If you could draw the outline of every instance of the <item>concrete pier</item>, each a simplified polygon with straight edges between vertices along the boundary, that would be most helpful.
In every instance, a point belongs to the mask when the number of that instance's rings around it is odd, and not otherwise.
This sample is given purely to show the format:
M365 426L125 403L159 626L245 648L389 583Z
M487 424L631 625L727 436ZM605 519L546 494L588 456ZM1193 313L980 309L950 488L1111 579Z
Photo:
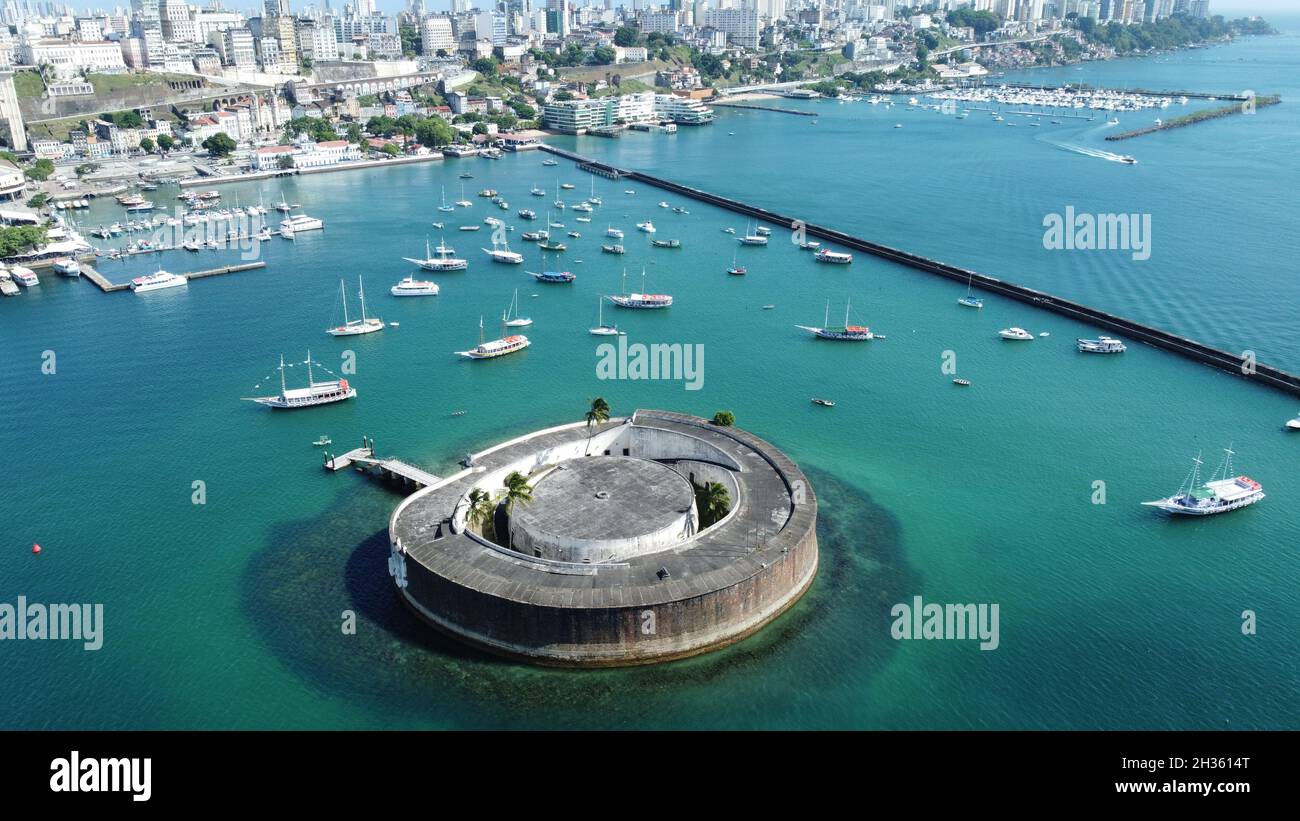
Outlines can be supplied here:
M818 112L813 111L799 110L781 107L739 103L713 102L711 107L720 108L745 109L814 117L818 116Z
M1211 347L1203 343L1047 293L854 236L838 230L801 221L794 217L639 172L619 168L543 143L542 149L585 166L602 169L605 175L644 183L752 218L793 229L801 225L808 236L826 240L915 269L938 275L962 284L969 282L975 287L1023 302L1165 350L1253 381L1300 396L1300 376L1257 361L1248 352L1234 353Z
M389 480L399 480L417 489L430 486L441 481L439 477L418 466L400 459L376 457L373 440L363 436L363 445L340 455L326 453L323 467L328 471L335 472L353 467L362 472L378 474Z
M256 269L265 268L267 264L263 261L238 264L218 268L186 273L182 275L191 281L198 279ZM131 289L128 283L113 283L95 268L85 262L81 263L82 276L90 281L99 288L102 292L109 293Z

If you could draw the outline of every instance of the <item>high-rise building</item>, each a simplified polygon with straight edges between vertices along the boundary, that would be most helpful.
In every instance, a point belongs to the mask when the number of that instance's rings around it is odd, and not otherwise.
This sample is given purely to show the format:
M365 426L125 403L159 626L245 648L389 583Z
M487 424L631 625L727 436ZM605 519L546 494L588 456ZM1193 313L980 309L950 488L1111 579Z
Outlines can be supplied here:
M726 34L728 42L743 48L756 49L758 45L758 15L756 9L750 8L718 9L707 10L704 15L704 25Z
M434 15L423 18L421 22L421 34L423 57L436 57L440 49L447 54L455 53L456 41L451 17L443 15Z

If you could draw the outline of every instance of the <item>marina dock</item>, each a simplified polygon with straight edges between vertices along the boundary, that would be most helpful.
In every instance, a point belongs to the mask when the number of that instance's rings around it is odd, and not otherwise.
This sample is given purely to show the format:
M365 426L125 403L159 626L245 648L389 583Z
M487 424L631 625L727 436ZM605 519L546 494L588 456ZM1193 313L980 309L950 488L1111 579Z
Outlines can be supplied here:
M325 469L334 472L354 467L359 471L367 473L375 473L389 480L399 480L416 488L428 487L441 481L441 478L411 463L395 458L382 458L375 456L374 441L364 436L362 446L338 455L326 453L323 465Z
M186 273L182 275L192 281L197 279L256 269L265 268L267 264L263 261L226 266L218 268ZM113 283L96 269L83 261L81 265L82 276L89 280L103 292L108 293L129 290L130 286L124 283L118 284Z
M864 239L827 227L805 222L790 216L636 171L619 168L543 143L542 150L578 163L580 168L591 170L614 179L623 178L643 183L755 219L790 228L802 226L807 235L832 242L918 270L938 275L958 283L967 283L995 294L1008 297L1162 349L1227 372L1300 396L1300 376L1257 361L1251 352L1234 353L1214 348L1203 343L1047 293Z

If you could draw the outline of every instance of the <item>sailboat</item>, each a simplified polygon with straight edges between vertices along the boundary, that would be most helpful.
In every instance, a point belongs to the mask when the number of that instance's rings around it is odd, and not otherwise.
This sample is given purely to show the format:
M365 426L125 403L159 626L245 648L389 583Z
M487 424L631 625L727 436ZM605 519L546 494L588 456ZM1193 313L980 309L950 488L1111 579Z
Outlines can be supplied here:
M598 206L603 204L603 200L595 194L594 185L595 177L593 174L591 181L591 193L587 201L588 204Z
M468 260L454 258L454 249L445 245L445 241L441 239L438 247L431 253L428 240L426 237L426 255L425 259L402 258L406 261L416 265L425 270L437 272L459 271L468 269Z
M530 192L531 196L542 197L546 196L546 191L539 188L534 184Z
M455 205L464 208L472 207L472 202L465 198L463 182L461 185L461 199L455 202Z
M500 246L494 240L492 250L484 248L483 251L489 255L493 262L509 264L522 264L524 260L523 255L519 253L511 251L505 243Z
M873 339L874 335L867 326L849 325L850 301L846 300L845 320L842 327L829 327L829 300L827 300L823 327L796 325L796 327L810 332L820 338L838 341L867 341Z
M526 327L531 325L533 321L531 318L518 315L518 290L515 289L511 304L502 316L502 321L506 327Z
M983 300L974 296L972 292L972 282L973 274L968 276L968 289L966 295L962 297L958 300L958 304L964 306L978 309L983 307Z
M485 342L483 328L483 320L480 316L479 329L479 343L475 348L465 351L457 351L457 355L472 359L482 359L493 358L509 354L524 349L531 344L527 337L523 335L512 335Z
M626 334L618 329L617 325L608 325L603 322L603 306L604 298L598 299L598 324L588 330L591 335L613 335L624 336Z
M452 212L456 209L445 201L445 186L443 186L441 190L441 203L436 210L443 212Z
M252 401L265 406L277 409L294 409L332 403L352 398L357 395L356 389L350 386L346 378L332 381L315 382L312 372L312 358L309 350L305 363L308 370L308 383L306 388L287 389L284 372L286 365L282 354L279 365L281 390L277 396L245 397L244 401Z
M557 198L553 205L557 210L564 210L566 206L561 198L560 189L560 185L557 179L556 197Z
M381 330L385 327L382 319L366 316L363 285L360 275L358 279L361 310L361 318L349 320L347 310L347 301L344 283L340 280L340 293L342 301L345 321L342 325L326 330L331 336L345 336L365 334Z
M733 250L733 265L727 270L727 274L740 276L748 273L744 267L738 266L735 252Z
M1265 495L1259 482L1243 475L1232 476L1232 457L1235 453L1231 447L1224 449L1225 457L1208 482L1199 485L1200 468L1203 463L1199 455L1193 460L1193 468L1176 493L1170 497L1141 504L1155 507L1172 514L1204 516L1226 512L1247 506L1263 499Z
M673 303L673 296L665 294L629 293L626 289L626 268L623 272L623 294L609 297L610 301L618 307L633 309L654 309L670 307ZM646 271L643 267L642 278L642 288L644 292Z
M545 254L544 249L541 253L541 266L542 270L538 272L526 271L529 275L534 277L539 283L564 284L571 283L576 280L576 275L568 271L546 271Z

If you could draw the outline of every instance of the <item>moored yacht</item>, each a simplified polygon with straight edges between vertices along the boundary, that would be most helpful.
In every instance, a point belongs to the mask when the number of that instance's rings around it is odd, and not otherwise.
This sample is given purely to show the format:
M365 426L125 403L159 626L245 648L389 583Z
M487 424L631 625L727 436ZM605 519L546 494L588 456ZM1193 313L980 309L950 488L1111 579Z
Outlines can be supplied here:
M361 309L361 319L349 319L347 311L347 300L344 282L340 280L340 295L343 307L344 324L326 330L331 336L341 336L360 335L383 330L384 324L381 319L367 316L364 299L364 290L362 281L359 275L358 280Z
M402 258L406 261L416 265L425 270L437 272L445 272L466 270L468 266L468 260L456 258L454 249L445 245L444 241L440 240L440 244L431 252L426 238L426 259Z
M612 325L603 323L603 307L604 297L598 299L598 324L589 329L589 333L593 335L612 335L623 336L627 334L619 330L616 324Z
M482 249L491 259L494 262L506 264L522 264L524 260L523 255L509 250L508 246L499 247L495 242L492 249Z
M531 344L525 335L509 335L495 340L483 341L483 322L480 316L479 331L479 343L475 348L465 351L457 351L457 355L472 359L486 359L499 357L522 350Z
M1109 354L1125 352L1126 348L1125 344L1120 340L1105 336L1100 336L1096 339L1076 339L1079 352Z
M665 294L629 293L626 289L626 269L623 273L623 293L619 295L610 295L609 300L618 307L632 309L656 309L670 307L673 303L673 296ZM642 277L642 287L644 291L645 273L643 268Z
M13 280L24 287L31 287L39 285L39 281L36 274L30 269L22 266L13 266L8 270Z
M300 232L323 229L323 220L303 214L298 214L284 220L282 220L280 224L282 231L286 229L295 234Z
M79 263L74 259L66 257L55 258L52 264L53 270L60 275L70 277L79 277L81 274L81 269Z
M1033 334L1019 327L1012 327L999 330L999 336L1005 340L1010 340L1025 341L1034 339Z
M850 264L853 259L852 254L833 251L828 249L821 249L815 252L814 258L818 262L836 264Z

